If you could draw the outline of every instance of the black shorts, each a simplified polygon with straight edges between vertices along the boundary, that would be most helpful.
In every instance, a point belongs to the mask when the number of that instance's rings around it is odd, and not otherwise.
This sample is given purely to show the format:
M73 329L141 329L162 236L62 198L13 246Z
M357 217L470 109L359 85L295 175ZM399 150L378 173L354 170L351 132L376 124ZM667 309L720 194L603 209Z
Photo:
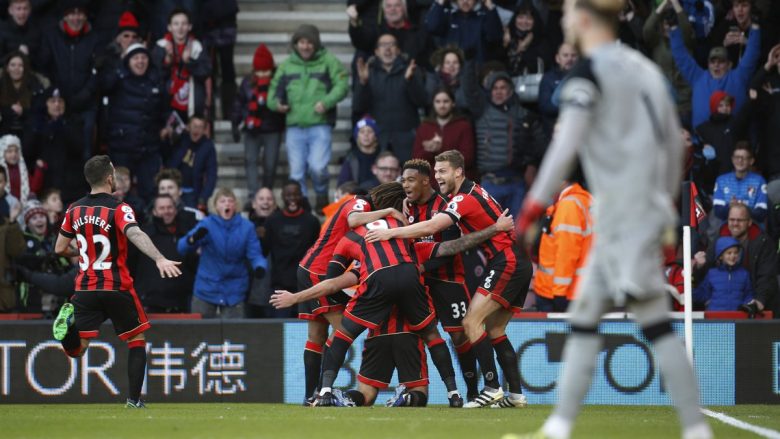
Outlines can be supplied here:
M343 292L339 292L332 295L309 300L298 304L298 319L324 321L322 314L330 312L342 312L351 297ZM297 284L299 292L309 288L318 283L326 279L326 276L317 274L298 266L297 273Z
M409 388L424 386L428 385L427 361L424 343L420 337L412 333L396 333L377 336L366 339L364 346L358 380L363 383L379 389L383 389L388 387L393 375L393 370L398 369L398 382Z
M89 339L97 337L102 323L109 318L112 322L116 333L121 340L125 341L149 329L151 325L134 290L129 291L76 291L71 300L75 308L74 319L74 326L79 332L80 338Z
M509 246L489 260L485 270L485 276L477 288L477 292L499 303L504 308L513 312L520 312L524 304L529 287L533 272L532 264L519 250L516 246Z
M425 279L425 284L433 301L437 316L443 328L447 332L458 332L463 331L462 321L465 316L470 300L467 288L463 283L442 280L426 276Z
M401 264L381 269L372 273L347 305L344 316L356 323L370 329L375 329L385 322L391 313L393 305L397 305L401 316L408 322L412 330L416 331L423 328L435 320L435 314L432 302L421 282L419 272L416 266L410 263Z

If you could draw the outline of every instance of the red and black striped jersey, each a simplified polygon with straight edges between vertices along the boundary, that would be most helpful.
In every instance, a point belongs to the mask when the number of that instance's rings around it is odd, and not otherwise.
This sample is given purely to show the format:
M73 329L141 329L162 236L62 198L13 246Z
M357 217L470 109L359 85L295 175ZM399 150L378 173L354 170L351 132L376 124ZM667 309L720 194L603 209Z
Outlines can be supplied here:
M410 224L421 222L431 219L436 213L445 212L448 203L444 197L436 191L425 204L407 203L408 216L408 220ZM424 276L430 276L437 279L455 282L464 282L464 269L461 254L442 258L444 261L435 269L430 272L426 271ZM460 237L461 233L457 225L454 225L437 234L430 236L419 238L415 242L439 242L456 239ZM421 264L425 262L417 260Z
M392 239L385 241L379 241L371 243L366 243L364 237L369 230L403 227L403 223L390 216L356 228L348 232L338 243L333 253L331 264L339 264L344 271L354 259L359 262L360 279L361 285L377 270L406 263L415 263L414 254L409 245L409 241L404 239Z
M404 333L414 333L406 319L401 316L396 306L394 304L390 315L380 326L375 329L369 329L368 338L384 335L388 335Z
M371 206L369 202L362 198L355 196L354 198L344 203L323 227L317 240L314 244L307 252L299 264L303 268L312 273L323 275L327 272L328 265L333 255L336 246L339 242L350 229L347 219L350 213L355 212L371 212Z
M126 232L130 227L138 226L132 208L107 193L90 194L72 204L66 212L59 233L69 239L76 238L79 255L79 272L75 279L75 291L97 290L102 291L131 291L133 280L126 265L128 246Z
M462 232L466 234L484 229L494 224L503 211L502 207L494 200L484 188L469 180L465 180L461 186L459 192L450 196L448 205L445 211L459 226ZM479 245L488 259L492 258L508 247L514 245L515 239L511 232L501 232Z

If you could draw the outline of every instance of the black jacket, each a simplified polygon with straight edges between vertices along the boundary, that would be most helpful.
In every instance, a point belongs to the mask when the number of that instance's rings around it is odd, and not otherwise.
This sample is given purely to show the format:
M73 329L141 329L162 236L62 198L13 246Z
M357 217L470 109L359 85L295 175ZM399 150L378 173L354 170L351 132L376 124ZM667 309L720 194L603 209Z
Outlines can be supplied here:
M33 124L31 139L25 146L25 157L33 163L40 158L46 163L48 167L44 175L44 188L60 188L62 201L66 205L81 198L88 191L88 187L81 173L72 170L82 168L84 163L82 158L83 144L83 121L76 115L66 115L57 120L53 120L45 114L38 114Z
M42 41L40 58L42 71L52 82L58 86L67 104L69 112L79 112L96 108L97 79L94 67L94 56L98 42L96 35L89 29L89 24L85 24L87 31L76 37L66 35L61 21L55 29L45 34Z
M23 26L17 25L10 16L6 21L0 23L0 59L3 58L12 51L18 50L21 45L27 46L29 55L33 66L36 70L41 66L38 59L42 38L41 30L43 27L41 23L35 22L31 16L27 23Z

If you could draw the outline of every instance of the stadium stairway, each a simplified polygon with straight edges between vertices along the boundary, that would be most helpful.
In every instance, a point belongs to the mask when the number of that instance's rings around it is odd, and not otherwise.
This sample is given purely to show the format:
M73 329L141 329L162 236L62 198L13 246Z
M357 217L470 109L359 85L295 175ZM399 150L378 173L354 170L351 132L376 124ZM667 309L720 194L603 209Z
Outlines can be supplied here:
M291 36L300 24L307 23L314 24L320 29L322 43L329 51L337 56L348 70L354 51L350 43L347 29L348 23L343 0L287 1L241 0L238 18L238 33L234 56L238 84L245 75L251 73L252 58L256 47L261 43L265 43L274 55L277 66L289 56ZM242 202L248 199L244 162L244 151L243 142L235 143L232 138L229 120L225 120L219 107L219 99L215 99L217 119L213 127L218 159L218 186L232 188ZM351 101L351 94L338 105L338 119L333 134L333 152L329 168L331 176L330 193L335 192L339 163L349 149ZM281 186L288 176L289 171L284 144L282 144L276 180L274 187L279 203ZM257 171L262 176L262 164Z

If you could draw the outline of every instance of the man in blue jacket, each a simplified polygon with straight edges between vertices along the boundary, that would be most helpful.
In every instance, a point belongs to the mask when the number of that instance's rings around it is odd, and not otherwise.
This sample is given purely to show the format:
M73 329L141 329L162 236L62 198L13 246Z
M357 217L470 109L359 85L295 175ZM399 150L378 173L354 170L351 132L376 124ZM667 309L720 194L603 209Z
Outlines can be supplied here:
M249 287L249 273L245 265L251 265L255 278L263 278L267 269L267 262L264 256L253 224L237 214L237 204L235 195L230 189L222 188L216 190L214 205L216 212L203 220L197 226L178 241L177 250L182 255L200 249L201 253L195 280L191 311L201 314L203 318L243 318L247 294Z

